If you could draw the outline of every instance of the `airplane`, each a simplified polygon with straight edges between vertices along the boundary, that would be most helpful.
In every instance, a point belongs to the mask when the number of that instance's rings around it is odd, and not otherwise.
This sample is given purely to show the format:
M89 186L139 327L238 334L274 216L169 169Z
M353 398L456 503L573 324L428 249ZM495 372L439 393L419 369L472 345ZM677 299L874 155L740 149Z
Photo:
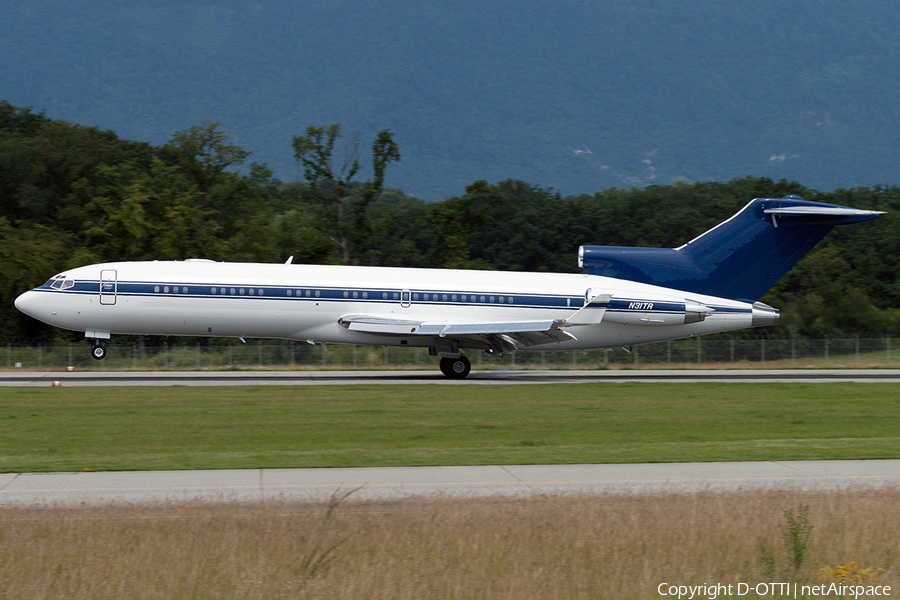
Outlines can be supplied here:
M802 200L798 195L779 198L755 198L732 217L678 248L643 248L582 245L577 254L581 274L312 265L234 263L205 260L115 262L72 268L16 298L15 306L24 313L56 327L84 333L92 341L91 356L103 360L111 334L275 338L326 345L332 343L426 348L440 359L440 370L449 378L465 378L472 368L464 352L479 349L495 355L520 349L554 351L621 347L777 324L780 312L758 300L834 227L876 219L882 212Z

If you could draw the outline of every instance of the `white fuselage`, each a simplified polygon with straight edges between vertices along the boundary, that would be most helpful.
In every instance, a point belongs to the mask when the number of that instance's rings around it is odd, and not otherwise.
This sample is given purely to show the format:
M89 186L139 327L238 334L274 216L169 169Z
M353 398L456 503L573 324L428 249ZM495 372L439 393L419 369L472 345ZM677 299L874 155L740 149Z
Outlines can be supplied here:
M529 346L536 350L571 350L631 345L746 328L754 324L752 304L593 275L426 269L275 264L217 263L206 261L162 262L112 262L72 269L59 276L66 285L43 285L20 296L15 306L35 318L61 328L84 332L87 337L106 339L112 334L275 338L353 344L431 346L434 338L354 331L339 322L347 314L436 323L485 323L568 319L584 306L586 295L610 294L620 308L610 307L601 323L567 328L573 339ZM662 306L667 302L685 302L685 298L713 309L702 321L679 325L655 316L653 305Z

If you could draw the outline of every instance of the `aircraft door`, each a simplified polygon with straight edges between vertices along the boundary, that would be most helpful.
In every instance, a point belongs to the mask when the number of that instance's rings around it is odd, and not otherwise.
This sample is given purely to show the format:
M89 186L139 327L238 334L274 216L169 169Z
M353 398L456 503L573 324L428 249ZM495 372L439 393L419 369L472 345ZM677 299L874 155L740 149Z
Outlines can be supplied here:
M101 270L100 285L100 304L105 305L112 305L116 304L117 283L117 274L116 270Z
M401 304L402 312L407 312L411 305L410 298L411 294L409 289L405 289L401 291Z

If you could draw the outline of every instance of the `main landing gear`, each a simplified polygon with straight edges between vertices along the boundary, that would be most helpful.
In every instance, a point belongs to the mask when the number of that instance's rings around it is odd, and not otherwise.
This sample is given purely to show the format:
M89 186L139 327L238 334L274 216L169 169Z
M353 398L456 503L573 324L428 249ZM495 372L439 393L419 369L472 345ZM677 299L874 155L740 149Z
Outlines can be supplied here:
M91 350L91 355L94 359L99 360L103 360L107 354L107 350L105 346L105 340L95 339L94 338L93 343Z
M462 355L457 358L441 358L440 363L440 368L442 373L449 378L456 379L461 379L466 377L471 371L471 364L468 358Z

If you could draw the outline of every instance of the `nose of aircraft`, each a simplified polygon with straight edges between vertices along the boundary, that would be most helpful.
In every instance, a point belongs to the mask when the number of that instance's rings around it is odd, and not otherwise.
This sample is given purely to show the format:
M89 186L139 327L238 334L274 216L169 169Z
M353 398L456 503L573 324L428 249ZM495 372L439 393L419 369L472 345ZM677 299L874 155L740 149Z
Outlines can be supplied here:
M20 311L32 317L38 318L37 311L38 313L38 296L39 294L33 291L27 291L16 298L15 303L15 307Z

